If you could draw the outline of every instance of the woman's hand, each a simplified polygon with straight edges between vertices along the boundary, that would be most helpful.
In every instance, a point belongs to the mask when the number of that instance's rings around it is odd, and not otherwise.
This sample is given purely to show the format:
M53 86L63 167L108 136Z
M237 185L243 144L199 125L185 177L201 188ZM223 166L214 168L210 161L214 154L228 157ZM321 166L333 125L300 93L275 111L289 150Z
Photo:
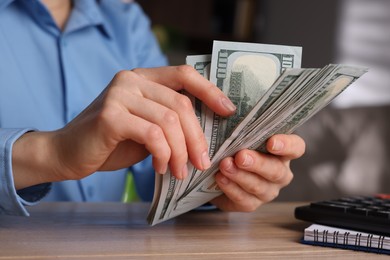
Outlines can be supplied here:
M267 149L270 154L265 154L250 150L243 150L239 152L233 157L228 157L221 161L220 166L220 170L216 175L216 182L224 194L212 200L212 203L222 210L231 211L241 211L248 212L256 210L259 206L272 200L278 196L280 190L291 182L293 175L290 168L290 161L303 155L305 150L305 143L298 135L275 135L270 138L267 143Z
M142 160L151 152L153 158L153 165L157 173L165 173L169 167L173 175L180 180L187 176L187 163L188 159L195 167L201 170L207 169L210 165L206 140L190 101L187 97L177 92L183 89L201 100L215 112L223 116L227 116L235 112L235 107L225 95L216 86L205 79L191 67L186 65L175 67L166 67L147 69L136 69L132 71L122 71L118 73L104 91L80 114L76 118L63 128L52 132L35 132L27 133L14 144L13 165L16 188L21 188L44 182L58 181L72 179L80 179L100 170L113 170L128 167Z

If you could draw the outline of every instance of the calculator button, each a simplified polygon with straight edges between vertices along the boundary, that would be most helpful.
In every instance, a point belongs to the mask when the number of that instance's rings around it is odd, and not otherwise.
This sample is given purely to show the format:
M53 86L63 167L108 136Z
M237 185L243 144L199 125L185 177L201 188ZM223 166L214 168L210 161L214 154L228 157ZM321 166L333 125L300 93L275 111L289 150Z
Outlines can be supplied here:
M368 215L370 216L381 217L379 218L389 219L390 217L390 211L371 211L373 212L369 212Z
M367 216L369 212L373 211L367 208L351 208L347 210L347 212L352 214L361 215Z
M327 210L342 212L346 212L346 210L350 207L346 206L335 204L324 202L318 202L316 203L311 203L311 207L316 208Z

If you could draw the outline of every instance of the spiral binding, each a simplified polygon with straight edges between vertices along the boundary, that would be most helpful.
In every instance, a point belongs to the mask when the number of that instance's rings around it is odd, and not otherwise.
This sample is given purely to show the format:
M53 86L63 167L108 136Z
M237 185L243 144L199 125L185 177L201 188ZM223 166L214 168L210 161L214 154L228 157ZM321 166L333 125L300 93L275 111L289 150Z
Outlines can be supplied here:
M314 238L314 242L327 243L339 244L353 246L366 246L364 247L383 249L384 244L385 236L376 235L370 234L361 234L363 233L352 234L348 232L343 233L342 238L342 243L341 243L339 231L335 231L331 233L327 230L319 231L318 229L314 229L313 232ZM353 239L354 243L349 243Z

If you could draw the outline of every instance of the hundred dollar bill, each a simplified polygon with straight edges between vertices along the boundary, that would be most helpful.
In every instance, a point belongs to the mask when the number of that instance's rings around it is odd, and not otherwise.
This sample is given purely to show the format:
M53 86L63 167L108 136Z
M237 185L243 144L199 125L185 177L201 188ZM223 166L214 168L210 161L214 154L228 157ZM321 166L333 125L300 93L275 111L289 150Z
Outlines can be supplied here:
M216 84L229 98L236 105L237 109L235 114L228 118L223 118L213 113L213 118L207 118L208 122L205 124L212 124L211 133L205 133L205 135L210 137L210 156L212 157L239 122L245 117L252 108L279 76L285 68L299 68L301 65L302 47L233 42L214 41L210 77L210 81Z
M214 45L211 64L209 60L211 56L192 56L187 59L187 63L194 67L200 73L207 78L207 70L203 69L211 66L210 78L237 106L237 117L229 119L219 117L209 110L198 100L186 93L193 103L194 110L202 127L209 145L212 166L207 170L202 172L197 170L189 163L190 177L182 181L178 181L169 174L156 177L156 189L148 220L153 225L184 213L201 205L222 194L215 182L214 177L221 159L230 156L243 149L255 149L266 153L265 144L270 136L280 133L290 133L325 106L347 87L366 72L365 68L331 64L321 69L292 69L295 63L287 58L283 67L283 54L279 51L289 46L275 46L271 45L260 51L252 49L255 44L216 42ZM262 66L261 62L272 68L265 75L261 74ZM300 56L296 55L291 50L293 57L299 57L298 65L300 65ZM276 66L278 59L273 56L279 57L280 67ZM296 51L295 47L289 47Z
M202 175L197 181L192 183L192 185L182 197L178 199L178 207L183 210L195 206L194 203L202 203L202 201L207 201L220 194L221 192L215 183L213 174L218 170L219 161L224 155L228 155L225 150L229 150L229 144L235 139L229 137L221 147L222 149L219 150L212 159L212 166L206 171ZM236 129L231 135L237 137L242 137L241 132L246 130L246 127L249 127L251 122L256 122L256 117L259 117L262 113L267 112L267 108L276 102L281 95L292 85L298 80L302 72L297 72L293 73L285 73L281 76L277 80L260 99L258 102L250 112L244 119L242 123L238 125Z
M177 180L169 171L162 176L160 175L156 175L155 184L155 194L148 217L148 221L153 225L163 221L168 218L172 218L172 209L175 205L175 199L181 196L185 192L187 187L189 186L197 171L195 167L190 163L188 163L189 176L183 180ZM211 55L192 55L186 57L186 64L191 66L197 70L201 75L207 79L209 79L211 60ZM187 96L191 100L195 114L204 132L208 132L210 131L205 129L206 113L212 113L212 111L208 109L204 103L187 92L183 90L183 94Z
M192 66L200 74L205 78L209 80L211 65L211 55L210 54L206 55L190 55L186 57L186 64ZM213 116L213 111L211 110L200 100L188 93L184 93L192 102L195 113L197 116L200 124L204 133L210 132L212 131L206 127L210 127L210 125L206 125L206 118ZM179 185L175 194L175 198L180 197L186 190L195 178L197 173L199 173L196 168L192 167L189 172L189 176L184 180L180 181L180 185ZM210 138L206 138L207 142Z
M209 154L212 159L216 151L218 151L223 142L230 136L233 130L246 115L286 68L297 68L301 67L302 48L294 46L274 45L236 42L214 41L213 46L210 76L210 81L223 91L236 106L237 110L234 115L227 118L224 118L214 113L208 113L206 117L206 129L205 136L209 144ZM203 178L203 174L196 173L197 178ZM199 182L199 179L192 182Z
M189 162L188 165L189 175L183 180L176 180L176 184L174 193L173 197L168 205L164 218L170 218L173 216L176 205L177 198L181 197L184 192L186 192L187 188L189 187L199 171ZM191 55L186 57L186 64L191 66L196 69L198 73L202 75L204 78L209 79L210 70L211 62L211 55ZM209 127L205 124L206 120L206 117L210 117L213 113L213 111L207 108L207 107L202 101L185 91L182 93L187 96L191 101L195 113L201 126L204 133L211 132L205 128ZM170 178L175 178L171 176Z
M290 84L290 91L284 91L285 95L280 95L277 101L281 102L276 102L268 108L270 112L278 111L275 115L264 113L258 118L257 126L250 132L246 133L250 136L237 145L237 139L232 142L233 148L228 147L229 152L225 152L224 156L230 156L234 154L238 151L245 148L252 149L257 149L265 144L266 140L272 135L280 133L290 133L306 121L317 112L325 106L346 88L355 81L367 71L365 68L354 67L343 65L330 65L321 70L311 71L319 77L312 77L310 81L305 83L301 80L299 85ZM194 187L190 188L188 193L176 202L183 211L187 208L194 207L219 195L222 192L217 188L212 174L210 174ZM302 73L306 70L291 70L285 72L284 79L289 75L297 74L304 75L313 75ZM256 109L253 109L248 115L249 119L256 113ZM282 101L290 98L292 102L284 102ZM279 80L276 84L281 84L284 80ZM288 104L281 109L279 108L284 104ZM245 125L245 119L240 124ZM261 102L258 103L259 107L261 107Z
M211 55L192 55L186 57L186 64L191 66L197 70L199 74L201 74L204 78L209 79L211 60ZM186 92L183 93L188 96L192 102L196 116L197 116L203 130L205 130L205 120L206 114L205 116L206 110L205 112L206 107L204 103L190 94Z
M235 149L239 145L243 145L245 149L248 142L247 140L253 135L256 139L262 131L265 131L266 127L272 125L272 121L279 117L284 113L291 113L291 111L283 111L282 109L290 106L296 101L294 98L300 97L311 90L312 86L310 83L322 79L324 75L328 70L326 66L321 72L319 69L298 69L290 70L284 74L278 80L259 101L253 109L235 129L233 133L225 141L215 156L213 157L212 164L217 165L220 159L231 155L231 149ZM203 180L216 169L212 168L202 175L202 179L193 185L197 185L202 180ZM266 152L263 148L259 150ZM256 133L251 135L251 132Z
M234 116L224 119L215 114L205 106L200 104L199 100L192 98L196 113L200 121L204 131L206 139L209 145L209 155L212 157L221 144L232 131L234 127L238 124L251 109L258 100L268 89L285 68L301 67L302 48L289 46L214 41L210 77L211 81L217 85L230 99L237 107L237 111ZM176 200L188 191L189 186L193 186L199 181L198 178L202 178L202 172L191 167L189 178L183 181L172 180L163 182L170 184L167 195L171 195L173 189L174 195L165 198L165 202L166 208L162 208L164 214L160 215L168 218L173 209L178 211ZM206 55L202 56L191 56L187 58L187 64L191 65L203 75L208 78L206 67L210 67L210 56ZM164 201L164 195L159 199Z
M206 128L205 136L209 144L209 154L212 159L215 153L237 125L247 114L286 68L297 68L301 67L302 48L294 46L274 45L236 42L214 41L213 46L210 76L210 81L223 91L236 106L237 110L233 116L226 118L221 117L214 113L208 113L205 124ZM203 174L196 174L199 178L203 178Z
M302 49L301 47L247 43L228 42L220 41L214 41L210 75L210 81L216 84L229 98L237 106L237 112L232 116L228 118L223 118L204 107L202 111L205 121L202 122L206 139L209 145L209 154L212 158L215 152L227 137L231 134L234 127L238 124L273 83L283 70L287 68L300 67L301 63ZM187 59L187 64L192 65L196 69L203 69L205 60L198 56ZM189 181L184 185L180 186L187 188L197 182L196 177L201 178L203 174L200 171L194 170ZM181 188L177 194L177 197L182 196L186 191Z

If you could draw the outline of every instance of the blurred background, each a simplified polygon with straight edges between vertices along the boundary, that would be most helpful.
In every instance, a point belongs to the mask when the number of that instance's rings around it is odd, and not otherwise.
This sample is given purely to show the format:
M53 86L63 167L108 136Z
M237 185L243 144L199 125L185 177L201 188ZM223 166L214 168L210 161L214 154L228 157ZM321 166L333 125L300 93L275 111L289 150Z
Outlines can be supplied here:
M137 0L151 19L154 30L171 65L184 64L186 55L211 53L213 40L238 41L303 46L302 67L322 67L329 63L343 63L368 67L370 71L349 88L327 107L298 129L297 133L305 139L307 146L306 154L301 158L292 162L294 180L289 186L282 190L278 200L319 200L351 195L372 195L378 193L390 193L390 26L390 0L332 0L322 1L300 0L168 0Z

